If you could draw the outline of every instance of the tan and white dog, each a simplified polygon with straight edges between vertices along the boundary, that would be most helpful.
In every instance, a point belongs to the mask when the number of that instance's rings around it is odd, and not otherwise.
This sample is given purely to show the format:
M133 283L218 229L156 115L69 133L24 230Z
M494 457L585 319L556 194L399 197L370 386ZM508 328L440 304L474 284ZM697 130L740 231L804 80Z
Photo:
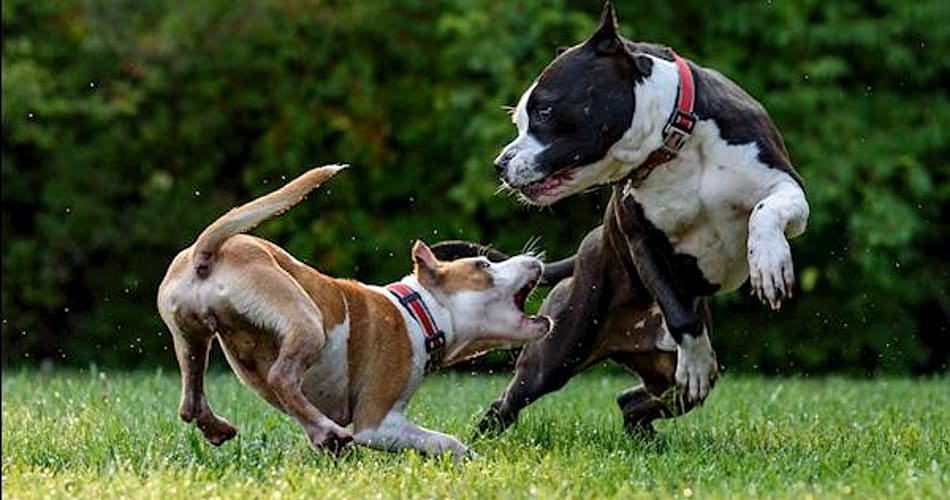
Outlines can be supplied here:
M278 190L232 210L205 229L192 246L179 253L170 266L158 292L158 308L173 337L182 377L181 419L196 423L210 443L218 446L236 435L236 429L210 409L202 385L212 339L218 339L235 374L269 403L299 421L315 448L335 450L350 442L385 450L415 449L425 454L451 453L456 459L466 454L466 447L453 437L411 424L404 415L405 408L427 369L448 365L492 349L523 344L547 334L553 325L549 317L524 315L524 301L542 273L542 263L534 257L518 256L496 264L481 256L442 263L422 241L413 246L414 272L390 287L369 286L355 281L328 277L300 262L273 243L242 233L299 202L305 195L344 167L326 166L310 170Z

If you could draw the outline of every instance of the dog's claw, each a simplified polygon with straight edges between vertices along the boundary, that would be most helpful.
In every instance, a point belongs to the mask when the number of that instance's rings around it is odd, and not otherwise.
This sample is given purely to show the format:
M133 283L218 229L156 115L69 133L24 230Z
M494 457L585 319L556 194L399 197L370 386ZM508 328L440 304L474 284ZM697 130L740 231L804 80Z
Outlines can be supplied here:
M353 440L353 436L345 429L336 425L315 427L307 430L308 436L315 449L334 455L339 455Z
M685 397L692 403L700 403L706 398L715 382L718 372L718 365L708 335L704 334L700 337L684 336L683 342L678 348L678 355L675 376L676 384L683 392Z
M749 251L749 264L751 292L757 299L768 306L773 310L780 310L783 300L792 298L792 290L795 280L790 248L788 243L783 236L758 240L756 251ZM754 241L750 239L750 246Z

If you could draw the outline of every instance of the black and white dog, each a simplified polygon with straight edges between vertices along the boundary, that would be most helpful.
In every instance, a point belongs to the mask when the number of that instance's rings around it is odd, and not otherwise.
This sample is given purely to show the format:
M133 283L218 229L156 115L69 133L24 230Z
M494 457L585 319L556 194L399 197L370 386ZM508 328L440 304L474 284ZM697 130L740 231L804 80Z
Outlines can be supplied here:
M706 399L719 370L709 336L710 321L705 297L735 290L750 277L753 293L775 310L793 293L794 273L788 240L804 232L809 212L800 176L794 171L781 136L762 106L735 84L716 71L679 59L670 49L652 44L632 42L618 35L615 12L608 1L597 31L587 40L559 54L524 93L512 115L519 134L494 161L502 182L532 204L547 205L601 183L614 186L602 224L587 235L574 257L547 266L544 282L555 285L540 312L555 319L555 329L544 339L525 348L518 358L515 377L481 422L481 431L502 429L514 421L521 408L564 385L574 374L603 359L613 359L640 375L643 385L624 391L618 398L628 428L652 430L652 420L680 415ZM445 242L433 248L441 259L481 252L498 259L504 256L469 242Z

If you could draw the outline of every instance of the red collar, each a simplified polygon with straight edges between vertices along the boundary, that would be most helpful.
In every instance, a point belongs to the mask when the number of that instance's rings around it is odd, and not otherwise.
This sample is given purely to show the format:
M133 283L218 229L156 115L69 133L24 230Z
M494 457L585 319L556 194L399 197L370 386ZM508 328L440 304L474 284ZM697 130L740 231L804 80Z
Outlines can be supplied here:
M698 119L694 112L695 94L695 88L692 73L686 61L670 48L678 74L678 82L676 106L667 121L662 131L663 142L659 148L651 152L646 159L626 177L634 186L638 186L658 166L673 159L683 147L690 136Z
M385 286L390 293L394 295L405 308L413 319L422 327L425 338L425 347L427 358L425 372L436 370L440 365L446 341L445 333L437 327L435 320L422 298L419 292L405 284L397 282Z

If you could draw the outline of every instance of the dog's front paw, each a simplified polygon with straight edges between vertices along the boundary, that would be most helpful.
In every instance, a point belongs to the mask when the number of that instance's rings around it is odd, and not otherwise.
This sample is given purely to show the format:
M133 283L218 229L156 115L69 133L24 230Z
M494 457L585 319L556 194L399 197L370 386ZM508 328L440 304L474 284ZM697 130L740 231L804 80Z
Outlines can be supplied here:
M792 297L795 279L790 247L787 240L780 234L769 238L760 237L756 238L750 237L748 255L752 294L775 311L779 309L783 300Z
M704 401L713 386L718 375L718 364L707 333L700 336L684 335L682 342L678 347L677 367L675 375L676 383L683 391L690 402L697 403Z
M476 458L478 454L458 441L449 446L446 451L450 452L453 462L458 463Z
M491 437L499 435L512 424L518 418L516 413L503 411L501 401L494 401L489 407L478 424L476 432L473 438L476 439L480 437Z

